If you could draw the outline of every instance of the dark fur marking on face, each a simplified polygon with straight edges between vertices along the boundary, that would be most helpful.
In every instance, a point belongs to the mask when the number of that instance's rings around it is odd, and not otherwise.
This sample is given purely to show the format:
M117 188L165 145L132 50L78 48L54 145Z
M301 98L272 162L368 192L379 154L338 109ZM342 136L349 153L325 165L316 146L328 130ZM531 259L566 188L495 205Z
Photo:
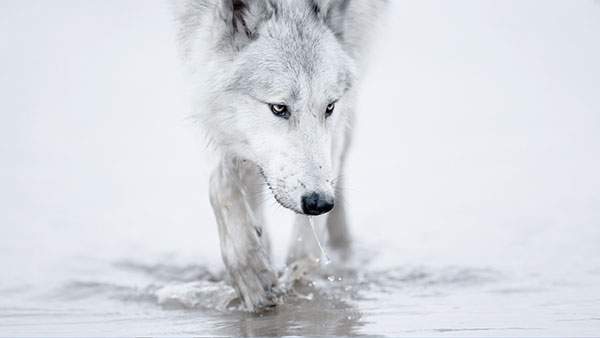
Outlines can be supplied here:
M320 8L317 3L314 2L316 1L312 1L311 8L314 15L318 18L320 14Z
M245 30L247 35L248 35L248 31L244 18L245 11L247 10L247 7L244 1L240 0L233 0L232 3L232 23L234 31L236 34L238 31L238 20L240 24Z

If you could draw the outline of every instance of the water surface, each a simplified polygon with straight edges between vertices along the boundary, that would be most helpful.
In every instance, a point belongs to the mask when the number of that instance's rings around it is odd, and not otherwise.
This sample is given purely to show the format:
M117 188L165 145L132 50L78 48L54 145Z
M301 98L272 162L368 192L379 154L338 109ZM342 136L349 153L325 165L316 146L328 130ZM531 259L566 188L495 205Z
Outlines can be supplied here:
M242 335L272 336L301 335L412 335L441 336L449 335L504 336L508 335L543 336L560 334L595 335L600 328L600 271L584 271L572 276L543 273L501 270L490 266L432 265L391 265L377 253L358 252L364 257L344 266L335 260L296 285L295 290L276 310L258 315L235 309L234 291L224 280L224 273L218 265L210 266L183 262L173 258L160 257L151 263L124 258L113 262L75 256L70 265L70 274L61 273L52 283L14 285L0 289L0 334L4 336L147 335L215 335L219 336Z

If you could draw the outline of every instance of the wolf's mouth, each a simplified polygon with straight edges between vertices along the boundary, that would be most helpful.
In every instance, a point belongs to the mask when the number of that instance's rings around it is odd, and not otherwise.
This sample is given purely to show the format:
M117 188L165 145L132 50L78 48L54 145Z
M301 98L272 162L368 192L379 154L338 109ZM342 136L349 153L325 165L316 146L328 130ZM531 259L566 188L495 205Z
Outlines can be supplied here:
M288 198L284 198L278 191L279 189L271 183L261 166L257 164L257 167L259 172L263 178L266 185L271 192L274 198L281 206L285 208L293 211L298 214L305 214L301 210L296 207Z

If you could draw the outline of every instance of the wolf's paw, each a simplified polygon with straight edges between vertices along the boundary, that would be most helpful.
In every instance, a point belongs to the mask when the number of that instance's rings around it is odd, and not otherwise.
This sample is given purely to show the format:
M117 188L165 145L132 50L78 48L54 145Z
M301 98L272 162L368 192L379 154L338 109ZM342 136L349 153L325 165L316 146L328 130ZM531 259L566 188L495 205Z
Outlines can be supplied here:
M256 312L262 312L267 311L282 303L284 292L278 285L277 274L273 271L269 269L254 269L250 267L242 270L231 272L235 288L236 288L246 310Z

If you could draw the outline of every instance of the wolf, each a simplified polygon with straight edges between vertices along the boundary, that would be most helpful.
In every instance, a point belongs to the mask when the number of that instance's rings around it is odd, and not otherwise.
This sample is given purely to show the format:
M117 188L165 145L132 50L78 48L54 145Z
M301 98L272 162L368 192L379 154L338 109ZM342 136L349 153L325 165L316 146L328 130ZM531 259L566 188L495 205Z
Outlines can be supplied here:
M369 33L385 8L385 0L175 0L173 7L177 22L180 51L192 83L193 109L217 155L209 184L209 195L218 226L223 263L245 309L260 312L279 304L283 290L278 284L278 275L270 259L270 244L261 209L260 193L265 184L280 205L296 213L293 238L303 238L302 242L294 239L287 258L288 263L304 258L319 258L318 245L311 235L307 216L313 216L321 237L328 231L328 245L345 251L350 244L342 186L344 165L350 143L357 95L357 82L360 76Z

